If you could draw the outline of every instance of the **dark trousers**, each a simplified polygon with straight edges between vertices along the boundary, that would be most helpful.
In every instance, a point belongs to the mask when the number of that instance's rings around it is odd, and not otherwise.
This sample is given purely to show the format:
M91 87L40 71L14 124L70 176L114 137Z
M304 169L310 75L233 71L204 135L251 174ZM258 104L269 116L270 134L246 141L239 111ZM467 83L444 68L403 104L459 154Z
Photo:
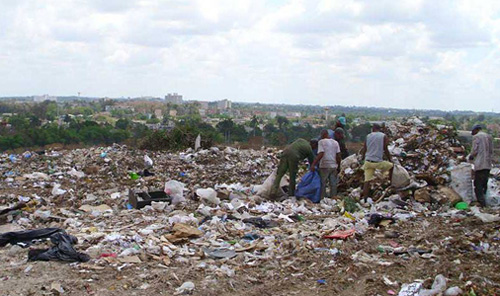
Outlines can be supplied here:
M275 180L271 192L272 197L277 198L279 194L279 188L280 182L282 178L288 171L290 175L289 186L288 196L294 196L296 187L296 176L297 178L299 160L295 158L287 156L282 156L282 157L278 166L276 179Z
M475 192L476 198L480 205L484 207L485 205L486 207L485 196L486 192L488 187L487 187L490 171L491 170L477 170L479 171L475 171L474 182Z

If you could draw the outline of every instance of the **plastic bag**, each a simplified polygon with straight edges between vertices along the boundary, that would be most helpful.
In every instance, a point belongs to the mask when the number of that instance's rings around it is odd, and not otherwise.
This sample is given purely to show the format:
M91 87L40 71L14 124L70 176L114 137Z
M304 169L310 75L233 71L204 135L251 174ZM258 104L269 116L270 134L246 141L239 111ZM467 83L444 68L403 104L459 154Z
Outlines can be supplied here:
M396 164L394 166L391 184L394 188L401 188L409 185L411 181L409 174L405 168L400 165Z
M70 175L79 179L84 177L86 173L78 171L74 168L72 168L72 169L69 173L68 171L68 175Z
M63 232L65 230L58 228L45 228L43 229L31 230L12 232L8 232L0 234L0 248L8 244L14 245L20 243L26 247L30 245L33 240L48 238L54 234L59 232Z
M478 207L471 207L471 212L484 223L488 223L500 221L500 216L487 213L481 213Z
M147 155L145 155L144 158L144 164L145 168L151 168L153 165L153 160Z
M420 291L418 295L421 296L432 296L437 295L446 290L446 279L443 275L439 274L440 275L437 275L432 285L432 288L428 290L424 289L420 290Z
M23 247L28 247L36 240L41 240L49 237L54 246L49 249L34 249L29 251L28 260L33 261L42 260L40 261L59 260L73 262L77 261L84 262L91 260L89 256L83 253L79 253L73 248L73 244L77 244L77 238L66 233L63 229L57 228L46 228L42 229L12 232L8 232L0 235L0 246L4 246L9 243L13 245L19 244Z
M164 192L168 195L172 197L172 204L175 205L186 201L183 194L184 188L185 185L183 183L173 180L169 180L171 181L166 182Z
M491 207L500 206L500 182L493 178L490 178L488 184L488 188L486 193L485 198L486 205Z
M57 232L50 237L50 241L55 245L49 249L34 249L29 251L28 256L28 261L43 261L58 260L70 262L86 262L90 260L90 257L86 254L78 252L72 246L78 242L76 237L69 235L64 232Z
M275 169L272 173L265 181L262 185L257 192L257 195L262 197L265 198L269 198L274 181L276 179L277 169ZM283 177L280 183L280 189L283 196L285 194L281 189L284 186L288 185L288 183L285 178L286 177Z
M473 199L474 195L473 191L472 174L472 165L468 163L462 163L457 166L450 169L451 175L451 186L461 197L465 202L470 203Z
M449 288L444 292L444 295L447 296L458 296L463 294L463 290L456 286L453 287Z
M295 195L297 197L305 197L315 203L319 203L321 198L321 179L318 172L314 171L315 172L309 172L304 175L298 185Z
M201 146L201 136L199 133L195 141L195 148L194 148L196 152Z
M403 284L401 289L399 293L398 292L398 296L420 296L419 291L420 291L422 287L422 283L414 282L416 283L407 284Z
M197 196L199 196L202 200L214 205L219 205L221 201L219 200L221 199L217 198L217 193L214 189L210 188L206 188L208 189L197 189L196 192Z
M61 184L55 184L51 192L53 196L56 196L65 194L68 191L66 190L60 189Z

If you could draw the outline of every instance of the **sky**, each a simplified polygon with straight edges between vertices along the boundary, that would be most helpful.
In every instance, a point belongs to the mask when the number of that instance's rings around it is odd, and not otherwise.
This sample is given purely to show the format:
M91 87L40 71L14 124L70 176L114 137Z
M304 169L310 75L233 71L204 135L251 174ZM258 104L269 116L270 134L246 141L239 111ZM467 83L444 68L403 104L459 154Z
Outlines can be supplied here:
M78 95L93 97L115 97L162 96L172 92L180 93L187 99L210 100L228 99L239 102L361 106L451 110L500 111L500 1L496 0L257 0L50 0L0 0L0 96L53 95Z

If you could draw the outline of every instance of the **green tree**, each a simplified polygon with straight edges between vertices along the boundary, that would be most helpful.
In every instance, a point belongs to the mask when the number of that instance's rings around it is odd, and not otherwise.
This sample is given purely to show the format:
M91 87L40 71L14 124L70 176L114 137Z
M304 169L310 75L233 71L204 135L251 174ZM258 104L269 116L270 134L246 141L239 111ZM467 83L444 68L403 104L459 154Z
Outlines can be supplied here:
M224 134L224 138L226 143L230 142L231 140L231 133L234 127L234 123L232 119L228 118L221 121L216 125L216 127L220 132Z
M131 123L128 119L122 118L120 118L115 124L115 128L123 130L127 130L131 124Z
M255 137L256 135L257 125L258 127L259 121L256 115L253 115L250 123L252 128L253 128L253 136Z
M278 116L277 115L276 120L278 124L279 130L283 130L284 127L290 124L289 120L286 117L282 116Z

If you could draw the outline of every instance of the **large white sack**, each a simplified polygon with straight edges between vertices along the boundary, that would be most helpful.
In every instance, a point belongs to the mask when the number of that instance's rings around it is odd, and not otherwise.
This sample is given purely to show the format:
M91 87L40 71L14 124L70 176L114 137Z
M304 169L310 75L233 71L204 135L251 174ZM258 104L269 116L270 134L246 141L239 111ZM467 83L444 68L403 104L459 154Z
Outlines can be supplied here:
M451 186L462 198L464 202L470 203L474 200L474 196L472 176L472 164L464 162L450 169L451 177Z
M272 173L265 181L259 189L257 193L257 195L262 197L265 198L269 198L271 192L272 186L273 185L276 178L277 173L277 169L274 169ZM288 185L288 183L284 175L280 183L280 188L282 194L285 194L281 189L284 186Z
M394 164L393 174L392 176L391 185L395 188L401 188L405 187L409 185L411 181L409 174L405 168L398 164Z

